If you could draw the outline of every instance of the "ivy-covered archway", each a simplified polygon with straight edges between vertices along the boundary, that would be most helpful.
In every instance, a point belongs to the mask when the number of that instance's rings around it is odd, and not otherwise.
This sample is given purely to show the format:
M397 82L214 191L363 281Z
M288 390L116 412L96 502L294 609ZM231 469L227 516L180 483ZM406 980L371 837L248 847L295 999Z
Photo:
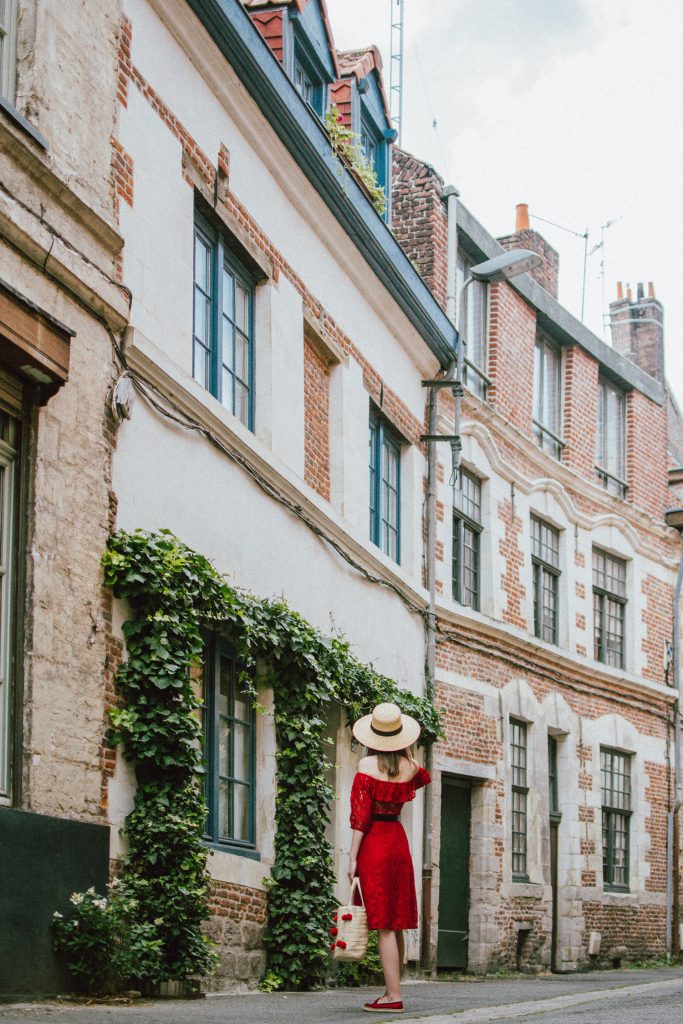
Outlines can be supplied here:
M114 742L125 742L125 754L135 767L137 785L134 808L125 823L130 850L123 866L124 885L137 901L140 919L151 926L160 941L161 956L152 981L209 973L216 957L200 926L209 916L209 878L203 840L205 807L201 777L200 724L196 713L200 702L191 684L190 666L202 656L202 630L215 627L230 639L236 660L245 667L243 682L258 702L251 671L257 659L265 661L274 693L277 773L275 859L268 885L268 921L266 939L270 985L303 990L322 984L328 967L327 926L333 907L333 863L325 832L333 792L326 780L327 763L323 742L328 705L338 701L350 723L381 701L392 700L421 722L423 741L432 742L440 733L439 715L428 701L405 690L354 657L343 637L326 637L283 601L266 600L230 586L208 561L169 532L120 531L111 538L103 560L106 583L127 603L132 615L123 626L128 656L116 677L123 705L111 712Z

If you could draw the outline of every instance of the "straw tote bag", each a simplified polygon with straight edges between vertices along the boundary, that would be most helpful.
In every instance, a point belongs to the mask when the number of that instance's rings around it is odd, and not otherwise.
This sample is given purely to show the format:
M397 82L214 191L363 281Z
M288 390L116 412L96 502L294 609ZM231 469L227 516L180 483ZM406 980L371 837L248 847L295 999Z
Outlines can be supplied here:
M339 906L331 933L334 940L331 944L334 959L345 961L360 961L365 957L368 943L368 933L367 916L359 878L355 877L352 883L346 905ZM354 905L354 896L357 888L362 905Z

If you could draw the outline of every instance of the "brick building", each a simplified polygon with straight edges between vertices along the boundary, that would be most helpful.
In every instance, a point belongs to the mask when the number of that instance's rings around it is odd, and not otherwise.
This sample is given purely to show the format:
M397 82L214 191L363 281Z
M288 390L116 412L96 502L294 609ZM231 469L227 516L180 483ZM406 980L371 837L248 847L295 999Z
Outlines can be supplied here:
M674 697L668 683L673 583L679 543L663 524L664 509L675 502L666 485L682 420L665 381L662 305L639 286L636 302L623 294L611 305L613 346L606 346L557 303L558 255L530 225L525 205L517 207L516 233L495 241L462 204L449 200L435 170L398 149L394 156L394 229L441 303L460 288L466 268L513 247L531 248L543 257L542 267L512 281L470 290L457 323L466 342L463 471L453 491L441 475L439 541L441 635L437 643L437 701L445 711L447 736L435 753L435 794L431 936L439 964L481 970L497 965L536 964L563 970L660 953L665 949L665 878ZM448 216L457 221L457 280L448 285ZM441 432L453 433L452 406L443 401ZM469 834L469 844L453 842L453 828Z
M468 265L502 250L430 167L395 148L376 49L336 53L324 0L113 0L90 5L85 48L81 12L56 11L43 0L8 0L9 21L1 26L0 405L3 533L0 773L0 860L9 928L0 932L0 992L52 991L68 984L49 957L49 918L75 888L99 885L126 846L119 829L132 805L135 785L127 761L106 745L107 718L127 610L102 589L100 558L111 529L170 528L237 584L265 597L280 595L324 632L342 631L357 655L417 694L425 688L423 484L427 473L425 381L450 368L457 338L448 310ZM409 960L478 970L518 961L570 970L588 964L590 932L602 935L600 963L625 941L628 956L660 952L664 942L664 873L672 704L663 669L677 540L662 525L668 467L680 450L680 423L653 340L633 332L612 350L558 306L556 254L522 221L504 245L545 246L542 276L471 290L462 316L468 337L462 471L453 489L444 451L437 467L437 704L444 709L446 737L434 752L434 787L403 814L423 895L421 934L408 935ZM253 814L209 821L214 912L209 928L223 955L211 988L255 985L264 966L265 885L274 857L275 735L272 713L245 724L253 755L228 773L254 792ZM357 758L345 722L330 720L337 796L328 833L341 879L350 840L347 800ZM334 101L391 200L382 219L351 167L336 157L321 118ZM155 391L128 404L117 351L123 349L132 376ZM218 687L213 658L232 659L217 635L206 649L205 688ZM453 401L441 396L438 431L452 433ZM460 253L448 266L449 214ZM212 743L228 742L224 723L214 721ZM211 766L208 785L218 794L221 773Z

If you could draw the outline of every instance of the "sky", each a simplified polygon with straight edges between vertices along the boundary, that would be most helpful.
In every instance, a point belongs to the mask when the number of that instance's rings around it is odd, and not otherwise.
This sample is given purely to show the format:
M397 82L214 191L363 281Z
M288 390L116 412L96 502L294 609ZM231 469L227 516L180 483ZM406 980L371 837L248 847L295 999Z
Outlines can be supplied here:
M402 147L435 166L446 182L459 188L461 200L493 236L514 232L516 203L528 202L532 228L539 230L560 254L559 301L580 319L583 287L584 238L575 236L589 232L587 265L584 322L596 335L611 342L605 322L609 302L616 297L616 281L630 283L635 297L637 282L654 282L656 296L664 304L667 376L678 401L683 407L683 305L680 284L683 244L683 208L681 178L683 167L683 0L404 0L404 58ZM326 0L337 49L349 49L375 43L382 53L387 91L389 86L390 24L398 0Z

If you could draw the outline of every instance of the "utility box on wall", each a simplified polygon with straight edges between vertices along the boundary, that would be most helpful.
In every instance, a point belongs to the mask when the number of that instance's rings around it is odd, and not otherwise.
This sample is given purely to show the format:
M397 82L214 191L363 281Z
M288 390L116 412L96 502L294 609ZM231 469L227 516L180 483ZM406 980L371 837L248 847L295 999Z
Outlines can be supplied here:
M47 995L74 989L73 980L54 954L52 920L55 910L67 915L72 908L68 900L72 892L85 890L92 886L100 893L105 894L109 867L109 826L64 819L7 808L0 810L0 998L12 996Z

